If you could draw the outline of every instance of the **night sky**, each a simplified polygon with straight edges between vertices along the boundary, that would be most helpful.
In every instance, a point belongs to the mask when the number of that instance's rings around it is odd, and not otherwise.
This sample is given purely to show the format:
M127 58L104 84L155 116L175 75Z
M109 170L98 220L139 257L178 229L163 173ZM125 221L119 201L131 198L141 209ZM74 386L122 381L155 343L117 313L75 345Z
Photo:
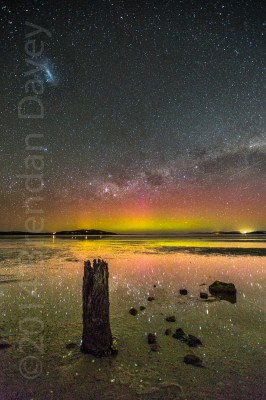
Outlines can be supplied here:
M266 7L265 0L229 1L150 0L126 1L105 0L89 1L67 1L3 1L1 8L2 43L1 100L1 179L0 230L25 230L25 221L30 217L44 220L44 230L80 229L85 228L112 230L116 232L155 232L238 230L244 231L265 229L266 211L265 160L266 146ZM18 114L19 104L27 96L35 96L38 100L25 101L20 109L23 115L40 114L40 103L43 107L43 118L23 118ZM29 186L41 189L33 193L27 188L25 175L44 175L30 179ZM31 210L26 207L28 198L40 196ZM32 134L30 143L42 148L28 150L24 141Z

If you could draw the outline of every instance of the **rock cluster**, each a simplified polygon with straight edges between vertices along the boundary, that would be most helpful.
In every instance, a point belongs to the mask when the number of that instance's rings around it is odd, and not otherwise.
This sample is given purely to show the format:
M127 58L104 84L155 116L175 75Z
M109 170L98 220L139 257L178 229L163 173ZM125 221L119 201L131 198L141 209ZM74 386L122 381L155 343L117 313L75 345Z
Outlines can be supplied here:
M168 336L172 335L172 337L186 344L190 347L195 348L202 345L202 341L195 336L190 334L186 334L183 329L179 327L176 330L174 334L172 334L172 330L169 328L165 330L164 334ZM211 285L209 287L209 292L214 295L219 296L236 296L236 289L234 285L235 284L216 281ZM194 366L203 368L202 361L199 357L193 354L187 354L183 360L185 364L189 364ZM157 336L153 333L149 333L147 336L147 340L151 350L155 352L159 351L159 346L157 343ZM206 289L200 292L199 297L201 299L209 301L209 295ZM165 317L165 321L170 322L176 322L176 317L172 315ZM188 290L182 287L179 291L180 295L188 295ZM138 311L134 308L131 308L129 312L133 315L137 315ZM147 297L147 301L151 302L156 299L152 296ZM142 311L146 309L143 305L138 308ZM205 286L205 284L201 284L200 286Z
M190 335L186 335L182 328L178 328L174 334L171 336L174 338L181 341L186 343L189 347L197 347L202 345L202 344L201 340L194 336L189 334Z

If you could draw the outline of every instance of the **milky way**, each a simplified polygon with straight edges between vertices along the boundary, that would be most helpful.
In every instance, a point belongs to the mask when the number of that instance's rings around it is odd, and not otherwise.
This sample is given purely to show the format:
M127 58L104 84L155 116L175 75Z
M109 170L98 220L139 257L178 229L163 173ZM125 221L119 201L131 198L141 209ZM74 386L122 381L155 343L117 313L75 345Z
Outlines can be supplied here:
M28 195L23 180L17 177L25 172L25 159L29 154L25 147L25 137L29 134L42 134L40 155L44 162L43 176L42 206L46 229L99 228L120 231L179 231L235 229L240 230L265 229L265 207L266 137L265 111L266 101L266 70L265 47L266 7L264 1L143 1L139 2L97 1L66 1L61 6L45 1L39 1L33 5L26 2L15 7L9 2L3 2L1 19L5 34L2 43L3 60L1 79L4 95L1 99L1 194L0 229L23 229L25 218L25 199ZM26 72L33 66L25 61L25 42L36 37L38 50L44 45L43 54L31 60L41 65L33 75L43 86L43 93L39 96L44 108L44 119L18 119L18 103L25 95ZM51 37L44 32L28 37L34 29L26 21L50 31Z

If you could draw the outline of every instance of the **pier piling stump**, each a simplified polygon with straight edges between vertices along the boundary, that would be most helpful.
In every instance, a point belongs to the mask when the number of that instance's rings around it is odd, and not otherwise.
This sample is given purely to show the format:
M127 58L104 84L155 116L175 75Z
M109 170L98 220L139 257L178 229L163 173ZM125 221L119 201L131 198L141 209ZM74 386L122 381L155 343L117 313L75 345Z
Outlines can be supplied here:
M106 356L118 352L114 348L114 341L112 337L109 316L109 294L108 279L109 275L108 268L108 264L103 260L99 259L93 261L93 265L92 267L90 261L85 261L84 264L83 291L83 330L81 348L81 352L93 354L98 357Z

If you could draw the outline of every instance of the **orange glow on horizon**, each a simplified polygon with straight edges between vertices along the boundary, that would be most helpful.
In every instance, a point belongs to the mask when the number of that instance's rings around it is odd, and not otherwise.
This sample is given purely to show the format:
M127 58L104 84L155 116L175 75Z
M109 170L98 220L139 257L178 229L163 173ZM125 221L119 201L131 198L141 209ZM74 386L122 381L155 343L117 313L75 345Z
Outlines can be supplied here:
M264 203L252 192L239 195L240 189L231 185L223 190L217 187L192 189L183 193L173 188L169 191L138 193L118 198L111 197L94 199L81 195L75 198L68 197L63 202L60 197L56 197L52 204L47 202L43 215L46 231L54 232L62 230L83 229L96 229L120 233L163 232L167 233L186 232L200 232L235 231L247 232L258 230L265 230L266 210ZM13 216L5 215L2 221L3 230L25 230L25 221L28 216L18 207L14 212ZM36 214L37 221L40 216Z

